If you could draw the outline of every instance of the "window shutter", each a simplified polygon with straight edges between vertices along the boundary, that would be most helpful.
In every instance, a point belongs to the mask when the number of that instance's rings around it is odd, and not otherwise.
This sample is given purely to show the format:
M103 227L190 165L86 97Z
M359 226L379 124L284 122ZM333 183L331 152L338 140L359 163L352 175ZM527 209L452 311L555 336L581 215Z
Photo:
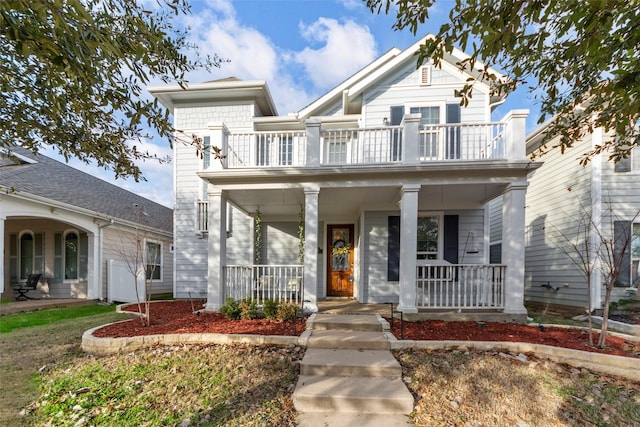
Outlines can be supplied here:
M400 257L400 216L388 216L388 253L387 280L391 282L399 281Z
M35 233L35 246L34 269L34 273L39 273L43 274L45 270L44 267L44 233Z
M401 160L402 156L402 135L401 130L395 128L392 132L391 157L392 161L397 161ZM404 114L404 106L390 106L390 126L399 126L402 122Z
M459 215L444 215L444 241L444 252L443 256L445 260L453 264L458 264L459 242L459 233L458 229L459 219Z
M13 234L9 234L9 274L11 283L18 283L18 251L17 234L11 233Z
M55 281L60 282L63 280L63 257L62 253L63 249L62 244L62 234L57 232L54 236L54 272L53 277Z
M446 154L448 159L461 159L461 131L460 127L450 127L447 132L447 142L446 144L447 150ZM458 124L461 120L460 104L446 104L446 124Z
M629 245L630 247L632 222L628 221L614 221L614 252L615 260L622 258L620 273L616 282L629 287L631 275L631 261ZM625 242L627 247L623 254L622 251L625 245Z

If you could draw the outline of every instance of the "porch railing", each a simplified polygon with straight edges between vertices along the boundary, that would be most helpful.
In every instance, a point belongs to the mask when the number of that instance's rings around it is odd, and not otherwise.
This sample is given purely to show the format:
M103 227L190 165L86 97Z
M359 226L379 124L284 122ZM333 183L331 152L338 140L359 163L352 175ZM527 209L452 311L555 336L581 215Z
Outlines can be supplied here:
M419 150L419 158L421 162L451 160L492 160L505 158L505 123L487 123L485 124L470 124L424 125L420 127Z
M265 300L269 299L302 305L304 299L303 292L303 267L299 265L227 265L224 269L225 291L225 298L232 298L237 301L247 298L256 301L258 305L263 305Z
M422 265L417 267L417 277L416 302L417 308L430 309L499 309L504 308L504 282L506 265L484 265L454 264L452 265Z
M255 132L233 133L228 134L228 143L227 168L257 167L304 166L306 151L306 131Z
M388 127L327 130L321 132L322 156L322 163L328 165L359 164L371 164L401 162L402 158L402 127L398 126L386 126Z

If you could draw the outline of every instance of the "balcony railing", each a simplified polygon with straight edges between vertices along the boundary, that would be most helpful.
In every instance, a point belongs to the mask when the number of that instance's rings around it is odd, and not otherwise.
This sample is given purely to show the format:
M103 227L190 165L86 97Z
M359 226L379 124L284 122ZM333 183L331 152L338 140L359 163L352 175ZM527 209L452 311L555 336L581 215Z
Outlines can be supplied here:
M225 298L232 298L236 300L250 299L256 301L258 305L263 305L265 300L269 299L281 302L287 302L301 305L303 301L303 267L299 265L229 265L224 268L225 292Z
M420 133L418 153L420 161L424 162L431 161L458 160L484 160L505 159L505 149L505 123L489 123L487 124L476 124L424 125L420 127Z
M361 164L374 164L400 162L402 158L402 126L390 126L388 127L329 130L321 131L322 163L328 165Z
M459 265L421 265L417 267L416 304L418 308L427 309L504 309L504 282L506 266L502 265Z
M232 133L228 135L228 142L227 167L231 168L254 167L304 166L306 143L306 131L282 131L280 132L256 132Z

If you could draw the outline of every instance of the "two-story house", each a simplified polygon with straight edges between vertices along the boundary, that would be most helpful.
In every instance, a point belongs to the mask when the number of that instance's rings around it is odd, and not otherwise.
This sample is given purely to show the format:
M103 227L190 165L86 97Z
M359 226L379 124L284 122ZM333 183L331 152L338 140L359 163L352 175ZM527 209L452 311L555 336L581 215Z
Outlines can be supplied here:
M316 311L319 298L350 297L362 303L393 302L405 313L432 310L462 311L475 310L503 313L507 319L522 320L527 315L523 304L524 278L524 209L528 173L539 165L525 158L525 110L512 111L493 123L491 111L506 100L493 92L490 82L476 82L470 104L463 108L454 94L471 76L460 72L454 64L467 55L457 50L439 68L427 63L417 68L415 53L422 40L405 50L392 49L295 114L278 116L266 82L229 79L191 85L148 88L173 114L175 129L204 137L205 145L220 148L221 157L207 151L200 157L192 146L175 146L175 245L176 297L206 296L208 310L219 310L227 297L282 298L302 302L307 310ZM487 203L498 196L505 198L501 264L490 264Z

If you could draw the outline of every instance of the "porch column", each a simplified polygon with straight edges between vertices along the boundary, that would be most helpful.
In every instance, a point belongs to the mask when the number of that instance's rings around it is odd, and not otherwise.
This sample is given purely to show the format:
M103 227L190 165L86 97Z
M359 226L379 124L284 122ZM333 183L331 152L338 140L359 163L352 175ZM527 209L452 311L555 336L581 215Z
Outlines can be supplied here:
M501 121L505 123L505 158L511 160L526 160L526 119L530 110L522 109L520 110L512 110L503 117Z
M405 313L417 313L416 300L416 273L417 231L418 203L418 194L421 186L417 184L411 184L402 186L401 207L400 242L400 275L399 304L397 309Z
M210 162L209 169L216 170L226 169L228 165L228 137L229 131L224 123L212 122L207 124L210 134ZM221 151L222 159L215 159L214 154L213 147L218 147Z
M305 312L318 312L317 299L318 265L318 204L319 188L305 188L305 214L304 269L304 299L305 301L303 307Z
M208 242L208 278L207 303L205 307L205 311L218 311L225 303L225 297L224 268L226 264L226 200L221 189L210 185L208 193L209 202L208 211L208 223L209 227Z
M527 312L524 306L524 270L525 248L525 201L527 182L517 182L509 185L503 196L503 221L502 244L502 263L506 265L505 284L505 304L504 313L517 314L526 314Z
M100 240L95 233L88 233L88 257L87 261L88 265L87 278L87 299L102 299L103 295L101 293L101 286L100 286L102 279L100 276L101 266L102 261L99 256L99 248ZM98 233L101 233L98 228Z

